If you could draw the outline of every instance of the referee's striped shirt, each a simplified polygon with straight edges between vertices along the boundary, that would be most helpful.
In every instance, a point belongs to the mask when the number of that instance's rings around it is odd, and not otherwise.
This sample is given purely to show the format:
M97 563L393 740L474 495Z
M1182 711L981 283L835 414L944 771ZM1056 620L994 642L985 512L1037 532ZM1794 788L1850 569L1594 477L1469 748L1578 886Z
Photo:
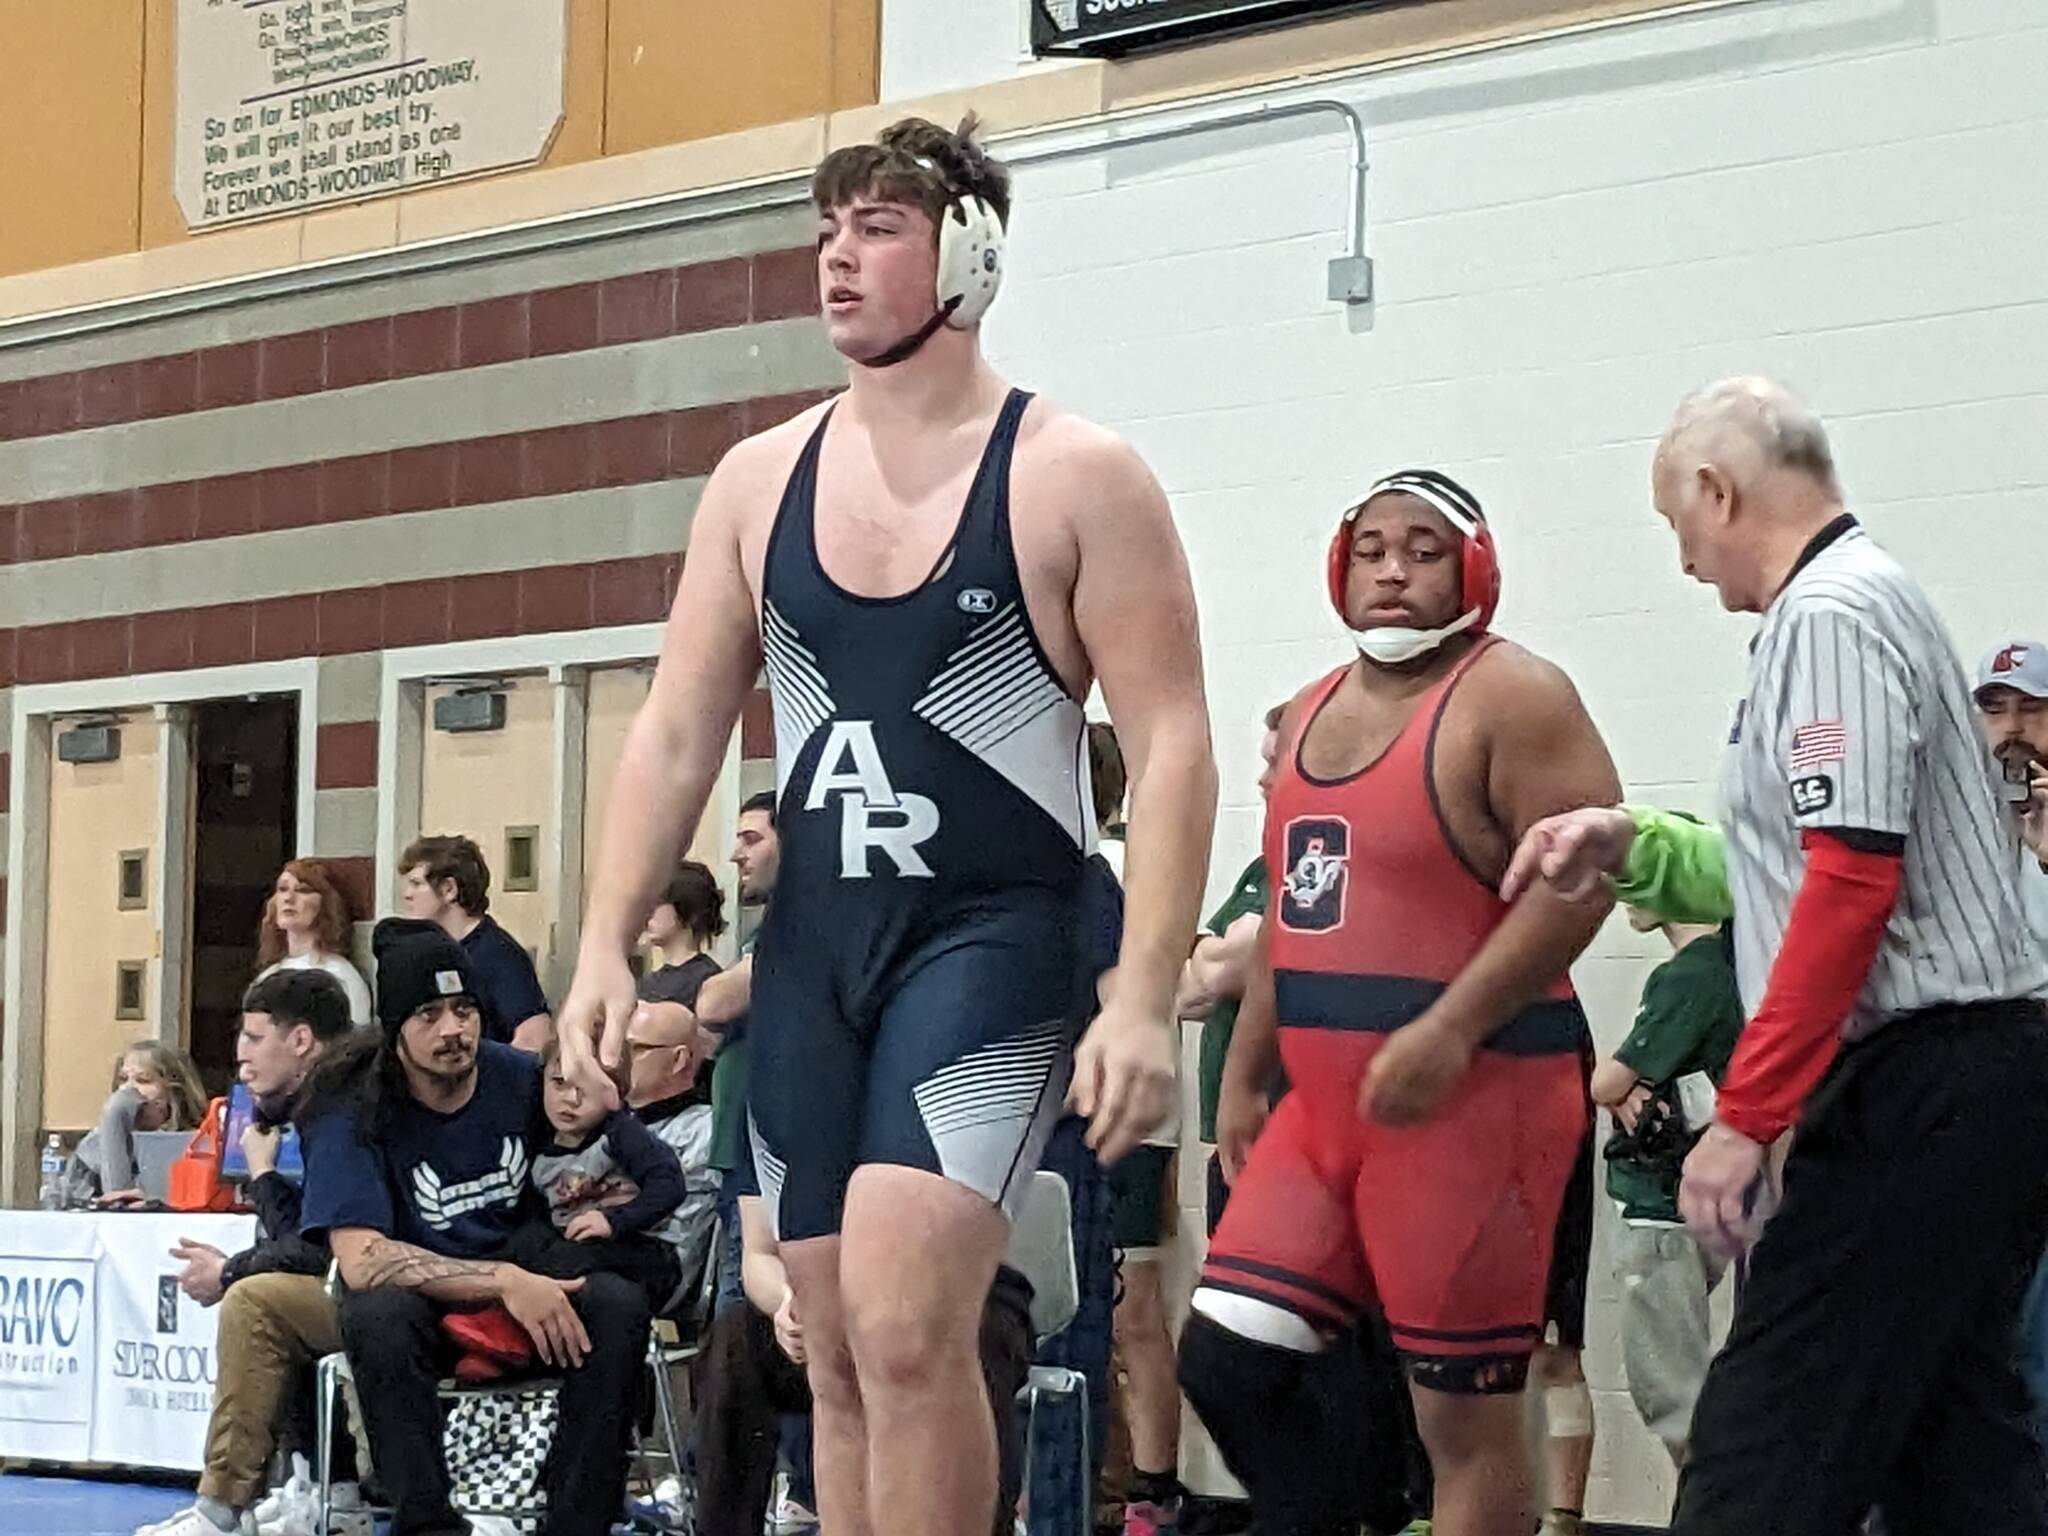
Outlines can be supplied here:
M1746 1010L1755 1015L1806 867L1801 832L1822 829L1870 834L1904 844L1903 884L1876 962L1843 1031L1855 1039L1902 1015L1942 1005L2024 996L2048 990L2048 964L2032 940L2016 879L2011 830L1996 793L1994 764L1979 734L1964 674L1929 600L1900 566L1846 514L1818 535L1766 613L1752 648L1749 692L1738 715L1723 783L1729 874L1735 903L1737 972Z

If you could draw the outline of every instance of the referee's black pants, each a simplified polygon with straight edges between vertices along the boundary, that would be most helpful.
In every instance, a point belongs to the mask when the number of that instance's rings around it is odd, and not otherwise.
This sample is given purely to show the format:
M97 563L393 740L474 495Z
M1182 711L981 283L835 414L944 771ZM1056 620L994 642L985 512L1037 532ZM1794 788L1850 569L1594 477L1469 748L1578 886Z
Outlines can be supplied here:
M2048 1239L2048 1015L2037 1002L2012 1002L1936 1010L1894 1023L1866 1042L1846 1047L1806 1109L1788 1162L1783 1203L1754 1251L1729 1342L1712 1366L1698 1404L1672 1531L1677 1536L1851 1536L1873 1505L1884 1508L1890 1536L2040 1536L2048 1526L2043 1469L2019 1370L2016 1331L2023 1291Z

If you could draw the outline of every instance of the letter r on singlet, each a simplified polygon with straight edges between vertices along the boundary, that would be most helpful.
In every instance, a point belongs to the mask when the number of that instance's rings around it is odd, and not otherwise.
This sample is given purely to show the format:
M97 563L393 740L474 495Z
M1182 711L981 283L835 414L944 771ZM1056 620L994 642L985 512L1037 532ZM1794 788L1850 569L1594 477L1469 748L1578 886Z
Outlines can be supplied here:
M892 785L875 740L871 721L834 721L804 802L806 812L824 809L829 795L840 796L842 879L870 878L869 852L877 848L887 854L901 876L930 878L933 874L916 847L939 830L940 818L936 803L926 796L897 792Z

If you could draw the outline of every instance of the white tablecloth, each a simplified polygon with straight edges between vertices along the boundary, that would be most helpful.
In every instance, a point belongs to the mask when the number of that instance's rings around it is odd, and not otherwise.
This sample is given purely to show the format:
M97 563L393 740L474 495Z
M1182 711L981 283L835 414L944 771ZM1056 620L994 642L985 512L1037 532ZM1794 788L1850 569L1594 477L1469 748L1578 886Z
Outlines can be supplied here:
M179 1292L170 1247L185 1236L233 1253L254 1241L252 1216L0 1211L0 1456L188 1470L200 1469L216 1371L216 1309L202 1308Z

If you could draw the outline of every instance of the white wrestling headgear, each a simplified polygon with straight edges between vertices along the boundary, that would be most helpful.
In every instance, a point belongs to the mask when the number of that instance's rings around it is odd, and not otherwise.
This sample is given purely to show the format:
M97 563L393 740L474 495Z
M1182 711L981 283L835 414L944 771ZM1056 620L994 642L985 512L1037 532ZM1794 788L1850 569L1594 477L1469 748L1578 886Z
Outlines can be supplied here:
M934 312L930 320L873 358L864 360L864 366L879 368L891 366L913 356L942 326L964 330L978 324L998 295L1004 270L1004 228L992 207L982 197L956 188L939 225ZM937 170L929 161L920 161L928 169Z

